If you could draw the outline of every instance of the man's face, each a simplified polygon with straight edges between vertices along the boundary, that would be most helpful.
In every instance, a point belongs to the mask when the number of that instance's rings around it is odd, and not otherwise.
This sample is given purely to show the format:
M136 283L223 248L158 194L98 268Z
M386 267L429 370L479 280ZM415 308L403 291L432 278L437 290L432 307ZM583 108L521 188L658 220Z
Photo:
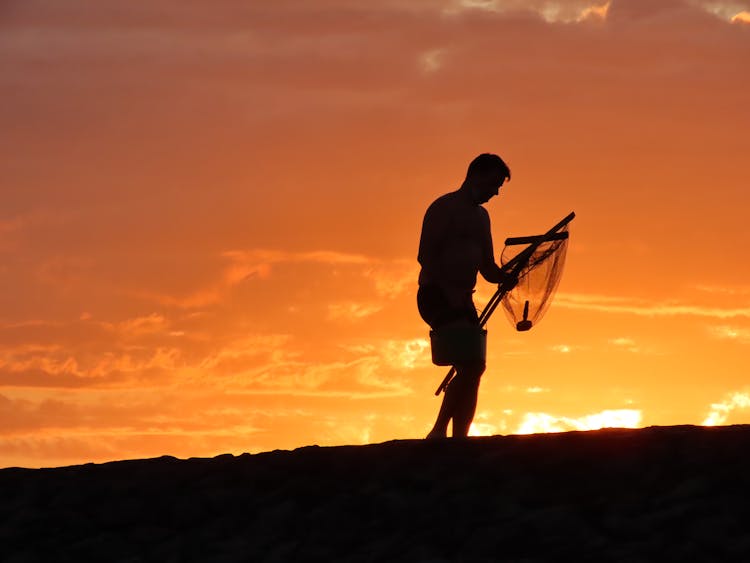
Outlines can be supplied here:
M490 199L499 194L500 187L504 184L505 178L494 175L481 178L475 183L474 198L478 204L486 203Z

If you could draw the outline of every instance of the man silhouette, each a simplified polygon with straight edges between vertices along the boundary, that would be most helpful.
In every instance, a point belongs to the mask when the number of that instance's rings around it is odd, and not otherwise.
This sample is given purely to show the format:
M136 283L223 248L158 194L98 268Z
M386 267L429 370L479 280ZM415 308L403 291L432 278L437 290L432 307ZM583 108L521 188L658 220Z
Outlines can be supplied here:
M465 179L458 190L441 196L430 205L424 216L417 259L421 265L417 302L420 315L433 330L448 324L479 324L478 316L472 297L479 272L489 282L512 287L517 282L503 273L495 261L489 215L482 205L498 194L501 186L511 175L507 164L498 155L485 153L476 157L469 165ZM466 437L475 413L480 379L485 369L484 362L455 366L457 374L448 386L436 421L427 438L446 438L448 425L452 419L453 437Z

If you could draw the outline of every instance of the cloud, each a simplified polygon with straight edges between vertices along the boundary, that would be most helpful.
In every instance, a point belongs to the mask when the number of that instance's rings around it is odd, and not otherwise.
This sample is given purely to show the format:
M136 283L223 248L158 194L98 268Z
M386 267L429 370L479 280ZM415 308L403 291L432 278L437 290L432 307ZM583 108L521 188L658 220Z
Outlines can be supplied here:
M710 408L709 413L701 424L705 426L713 426L725 424L728 420L734 411L742 409L750 408L750 392L744 391L739 391L728 394L724 400L718 403L713 403Z
M428 340L423 338L405 340L389 340L384 343L382 353L388 366L400 370L411 370L420 367L425 367L431 365L431 359L430 344Z
M573 430L593 430L612 427L635 428L641 423L642 415L640 410L630 409L616 409L614 410L605 410L600 412L573 418L542 413L529 412L525 414L521 422L515 431L516 434L526 434L556 432L563 432Z
M736 341L742 343L750 343L750 329L747 328L737 327L726 325L722 325L709 328L709 334L716 339Z
M555 307L561 307L570 309L608 313L629 314L650 317L670 317L685 316L702 317L718 319L743 318L750 318L750 307L734 307L730 308L710 307L689 304L669 303L655 303L640 299L597 295L573 294L558 294L555 299Z
M301 428L318 429L323 415L304 406L292 405L289 396L274 402L268 395L262 398L221 392L208 388L181 388L174 386L157 390L145 386L139 389L82 391L78 390L33 394L27 391L11 390L0 395L0 465L45 466L171 454L181 456L212 456L224 452L236 453L267 450L273 447L296 447L308 443L308 439L288 438L299 434Z
M71 321L33 321L0 324L0 386L42 388L121 387L136 384L162 385L176 376L198 355L205 353L205 346L195 334L178 329L190 327L185 321L168 319L164 314L156 313L113 321L98 320L88 312Z
M20 436L33 431L45 430L50 431L61 431L82 434L106 430L111 433L124 434L129 429L139 428L142 433L158 428L166 434L169 424L173 429L179 424L187 426L196 424L196 420L192 420L187 412L180 414L179 408L172 403L164 404L145 390L141 393L132 391L119 393L108 391L90 394L85 401L80 401L80 392L72 391L54 396L43 396L39 399L17 398L0 395L0 436ZM205 428L213 423L208 421L200 424Z
M593 19L605 19L610 2L603 1L577 0L560 1L556 0L456 0L445 11L450 14L455 14L468 11L483 11L502 15L535 14L548 23L565 23L589 21Z
M629 352L633 353L637 353L641 351L640 347L636 343L632 338L624 337L618 337L609 340L608 343L617 348Z
M419 62L422 69L425 73L437 72L442 65L442 57L445 49L432 49L421 54L419 58Z
M367 303L347 302L345 303L336 303L328 305L328 318L332 320L338 320L352 322L356 322L364 319L382 310L382 305L375 303Z
M177 376L182 365L180 349L175 348L157 347L152 349L83 354L79 357L67 350L57 347L35 349L23 348L0 351L0 386L69 388L130 386L137 382L145 382L151 386Z
M589 21L606 20L607 18L608 12L612 2L609 1L603 4L595 4L582 9L579 14L578 21Z
M73 354L76 350L88 354L97 350L110 351L151 347L161 344L174 344L174 335L185 335L184 331L174 330L184 325L186 319L170 319L162 313L153 313L113 321L99 320L90 313L84 311L74 320L29 320L21 322L0 323L0 354L11 355L25 354L32 350L40 353L58 351L64 349Z
M387 259L327 250L297 252L263 249L244 251L228 251L221 254L224 263L203 287L180 293L164 293L145 288L124 292L129 296L157 304L162 307L186 310L214 310L232 302L238 308L251 307L259 311L271 306L271 299L278 299L284 288L289 288L286 295L280 296L289 303L286 309L294 314L304 310L308 316L312 313L311 306L316 308L315 313L331 321L360 321L381 311L388 305L384 302L395 300L414 288L417 276L416 261L398 258ZM322 310L317 311L322 301L330 301L331 294L341 298L322 306ZM270 299L261 304L256 303L264 292ZM308 284L307 280L314 280L314 284Z
M196 367L200 370L214 370L219 373L245 369L259 359L265 362L278 362L294 358L297 354L288 349L292 339L291 335L281 334L264 333L246 335L232 339L202 358Z
M348 344L339 346L351 354L358 356L378 357L388 368L405 371L432 366L429 340L424 338L414 338L410 339L372 339L366 343Z
M548 24L565 24L612 20L619 23L626 22L640 22L700 15L704 13L718 16L728 21L748 12L744 11L738 13L739 7L747 4L740 2L724 2L713 0L596 0L454 0L444 11L449 14L457 14L469 11L481 11L508 16L521 13L536 14Z
M241 251L237 250L224 252L223 255L233 260L236 264L269 265L276 263L316 263L330 266L337 265L359 265L373 263L372 259L360 254L353 254L329 250L319 250L303 252L294 252L264 249Z
M511 410L505 410L502 417L491 411L479 411L470 431L471 436L485 436L503 433L524 434L595 430L603 428L637 428L641 424L642 411L634 409L615 409L602 411L578 417L568 417L539 412L525 412L514 431L507 418L515 413Z
M588 346L582 345L558 344L549 347L549 350L556 353L568 355L575 351L579 351L584 350L588 348Z
M217 377L199 377L202 385L248 395L274 395L291 397L369 399L401 396L411 394L411 389L403 379L390 371L391 378L383 374L384 357L375 353L367 355L357 354L355 358L331 361L317 360L305 357L290 345L272 350L264 350L265 354L251 363L247 360L213 365Z
M732 23L745 24L750 24L750 11L741 11L731 17Z
M505 433L508 429L507 423L503 420L499 422L496 421L496 416L490 411L478 411L469 429L469 436L491 436Z
M168 330L169 324L166 318L162 314L152 313L150 315L128 319L117 324L116 327L124 336L131 337L136 337L158 333L163 333Z
M299 252L265 249L223 251L220 256L226 263L208 285L184 295L172 295L157 293L147 289L132 291L133 295L171 307L186 309L200 309L216 305L226 300L234 289L248 282L269 280L273 277L275 267L325 266L327 275L335 275L336 271L330 269L339 267L354 268L358 275L372 278L379 294L390 295L400 291L405 284L399 273L401 266L400 261L395 261L395 269L389 263L362 255L326 250ZM309 277L309 272L297 274L299 278Z
M750 295L750 287L744 286L727 286L705 285L699 285L694 285L694 289L705 293L722 295L730 297L746 296Z
M365 270L364 276L372 281L377 295L387 299L394 299L415 288L416 281L418 276L419 267L415 260L394 259L386 261L381 260L373 264Z

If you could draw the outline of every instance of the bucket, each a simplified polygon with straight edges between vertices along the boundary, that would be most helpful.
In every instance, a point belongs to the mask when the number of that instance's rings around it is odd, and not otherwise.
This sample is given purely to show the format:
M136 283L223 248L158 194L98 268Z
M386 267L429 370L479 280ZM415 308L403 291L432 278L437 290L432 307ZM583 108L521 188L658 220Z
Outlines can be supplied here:
M486 359L486 345L487 331L479 326L464 325L462 326L447 326L430 331L432 361L435 365L442 366L484 364Z

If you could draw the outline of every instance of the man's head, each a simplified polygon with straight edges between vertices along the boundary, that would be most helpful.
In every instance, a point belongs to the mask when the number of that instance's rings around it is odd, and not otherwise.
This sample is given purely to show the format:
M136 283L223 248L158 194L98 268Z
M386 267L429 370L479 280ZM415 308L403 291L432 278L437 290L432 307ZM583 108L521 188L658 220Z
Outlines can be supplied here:
M464 183L470 192L473 200L479 204L484 203L494 196L498 194L500 188L506 180L510 180L511 174L508 166L500 157L494 154L484 153L476 157L469 165Z

